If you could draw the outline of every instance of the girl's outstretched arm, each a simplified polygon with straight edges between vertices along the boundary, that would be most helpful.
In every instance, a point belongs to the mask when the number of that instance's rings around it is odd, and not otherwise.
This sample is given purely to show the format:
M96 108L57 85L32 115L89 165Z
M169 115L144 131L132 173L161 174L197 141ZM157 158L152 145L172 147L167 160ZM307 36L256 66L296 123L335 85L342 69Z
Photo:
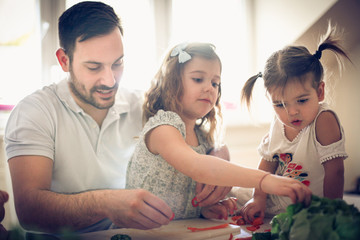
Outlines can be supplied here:
M263 219L265 215L266 204L267 194L259 189L254 189L253 196L253 198L248 201L240 210L241 214L244 218L244 220L248 223L252 223L255 218L259 217ZM266 161L265 159L261 159L258 169L271 173L275 173L278 162L274 161Z
M250 168L246 168L236 164L222 160L216 157L207 155L202 155L197 153L189 147L177 129L168 125L162 125L149 132L146 137L146 143L149 150L154 154L159 154L171 165L179 171L195 180L195 181L213 185L226 186L236 186L250 188L258 188L267 193L288 196L295 202L297 201L310 203L311 192L307 187L296 180L284 177L275 176L264 171Z
M232 187L219 186L209 185L201 183L197 183L196 188L196 199L199 204L200 207L204 207L213 205L214 204L225 198L232 188ZM223 145L217 149L213 149L212 151L207 154L214 156L215 156L227 161L230 161L230 156L229 151L226 145Z

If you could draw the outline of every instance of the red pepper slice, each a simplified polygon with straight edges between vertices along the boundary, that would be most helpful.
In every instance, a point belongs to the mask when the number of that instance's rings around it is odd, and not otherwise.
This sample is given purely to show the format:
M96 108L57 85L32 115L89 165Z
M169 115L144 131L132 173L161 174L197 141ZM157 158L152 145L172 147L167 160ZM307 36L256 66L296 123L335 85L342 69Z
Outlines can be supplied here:
M198 207L199 206L199 202L197 202L197 198L195 197L192 199L192 203L193 207Z
M260 218L255 218L253 222L252 223L253 226L258 226L263 224L263 222L261 218L259 217Z
M234 221L236 221L241 218L244 218L240 215L236 215L238 216L233 216L231 219Z
M260 226L250 226L246 227L246 229L253 232L260 228Z
M193 231L191 232L202 231L211 230L225 228L229 226L229 224L227 223L223 224L210 227L200 228L193 227L189 227L186 229Z

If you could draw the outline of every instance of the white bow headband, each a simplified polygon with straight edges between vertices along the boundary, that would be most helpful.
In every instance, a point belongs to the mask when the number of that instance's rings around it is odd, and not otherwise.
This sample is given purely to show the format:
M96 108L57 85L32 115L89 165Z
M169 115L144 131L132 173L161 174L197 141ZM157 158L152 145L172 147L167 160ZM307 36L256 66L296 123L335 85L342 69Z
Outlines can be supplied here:
M183 43L178 45L172 50L172 51L170 55L172 57L178 56L178 59L179 63L184 63L191 59L191 55L185 51L184 51L187 46L187 43Z

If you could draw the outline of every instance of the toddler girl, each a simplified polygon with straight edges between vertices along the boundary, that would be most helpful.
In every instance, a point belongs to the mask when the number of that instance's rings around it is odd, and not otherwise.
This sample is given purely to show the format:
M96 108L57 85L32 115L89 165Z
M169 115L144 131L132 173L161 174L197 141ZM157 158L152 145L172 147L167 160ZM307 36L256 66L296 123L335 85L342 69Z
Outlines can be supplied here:
M312 55L304 46L289 46L276 52L267 60L264 72L250 78L245 84L242 90L242 100L245 100L249 108L252 90L255 82L259 77L263 77L265 88L272 102L276 116L273 121L269 132L263 139L258 149L262 158L259 165L259 169L282 176L294 179L310 187L313 194L323 197L334 198L342 198L344 183L344 168L343 161L347 156L344 146L345 136L336 113L330 109L326 103L322 103L325 97L325 84L323 80L323 67L320 61L323 50L330 50L339 56L348 57L339 45L334 28L329 25L329 30L318 47L316 52ZM246 221L251 222L255 216L264 217L265 212L272 215L285 211L287 206L292 202L282 196L268 195L259 189L255 189L252 199L245 204L241 211Z

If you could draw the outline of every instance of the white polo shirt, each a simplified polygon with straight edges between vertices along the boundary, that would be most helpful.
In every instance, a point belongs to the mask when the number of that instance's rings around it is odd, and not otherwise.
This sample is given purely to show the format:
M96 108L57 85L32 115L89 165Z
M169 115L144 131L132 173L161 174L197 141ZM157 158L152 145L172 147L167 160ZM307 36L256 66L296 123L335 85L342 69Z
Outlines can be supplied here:
M95 189L120 189L125 188L125 181L127 165L142 127L142 110L143 96L140 91L130 91L119 88L114 106L110 109L100 129L98 124L76 104L70 93L67 80L63 80L58 84L54 84L37 91L24 99L15 107L10 116L5 131L5 139L7 158L23 155L39 155L47 157L54 161L52 176L51 190L60 193L72 193Z

